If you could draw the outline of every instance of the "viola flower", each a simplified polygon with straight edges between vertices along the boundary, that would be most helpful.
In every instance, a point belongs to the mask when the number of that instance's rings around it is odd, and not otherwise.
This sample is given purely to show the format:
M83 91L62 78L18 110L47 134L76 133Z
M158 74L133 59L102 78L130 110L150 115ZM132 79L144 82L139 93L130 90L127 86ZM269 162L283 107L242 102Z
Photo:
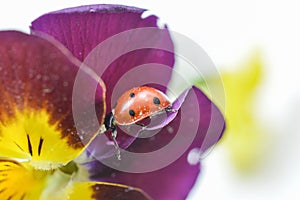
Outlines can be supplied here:
M97 135L101 124L103 124L105 115L111 111L114 98L129 87L142 85L136 77L130 75L123 79L129 71L135 70L151 79L159 80L159 86L153 85L164 92L171 77L174 62L173 43L166 27L158 28L156 16L143 17L144 9L113 5L95 5L61 10L44 15L32 22L32 35L11 31L0 32L0 69L2 73L1 79L0 148L0 199L133 199L166 199L184 199L188 194L200 171L200 163L187 160L191 153L197 151L208 134L220 136L224 129L224 118L216 107L200 90L195 87L183 94L172 105L181 110L170 116L174 119L160 130L159 134L147 139L136 139L136 135L128 135L118 127L117 142L122 149L138 152L146 152L158 149L171 141L176 131L183 127L185 135L181 135L173 150L175 155L184 141L191 141L189 145L176 161L164 168L151 172L135 174L118 171L95 160L77 161L82 157L110 159L108 156L112 146L110 133ZM106 40L125 31L136 30L150 27L148 34L129 34L109 46L105 46ZM212 137L204 146L203 151L217 142L220 137ZM127 168L132 169L141 164L139 160L131 160ZM84 174L84 166L88 169L87 182L78 182ZM191 135L190 128L196 126L195 137ZM169 155L165 153L161 155L161 160L167 160ZM186 113L191 117L183 117L185 122L178 123ZM114 93L119 82L123 87ZM195 109L200 111L200 116L193 114ZM81 76L85 82L79 82L79 91L77 87ZM145 66L139 72L136 66ZM94 50L103 44L105 48ZM122 157L121 164L127 160ZM120 55L115 60L113 55ZM152 69L153 64L158 71ZM108 139L103 144L103 138ZM151 165L145 162L141 165ZM160 178L160 184L155 184ZM144 48L139 48L142 43ZM115 183L130 185L120 185Z
M128 89L158 80L160 85L167 86L171 76L174 63L173 44L166 27L156 28L150 33L136 34L132 37L133 33L119 36L121 32L144 27L157 27L158 20L156 16L141 17L146 10L122 6L101 5L99 6L85 6L77 8L64 10L44 15L32 23L33 33L43 32L50 35L68 48L77 58L85 63L101 76L107 87L106 99L107 113L111 111L113 105L116 101L114 95L118 97ZM196 151L202 144L207 133L211 134L211 139L206 144L203 150L216 143L219 137L212 137L216 135L220 136L224 128L224 120L221 113L205 95L195 86L187 96L183 105L190 118L196 121L183 121L185 135L181 136L182 143L187 139L191 139L192 126L197 124L196 136L178 159L170 165L162 169L146 173L125 173L108 167L97 160L86 164L90 173L90 180L105 181L121 183L141 188L155 199L183 199L187 196L195 181L200 171L200 162L190 164L187 159L189 154ZM175 136L169 132L176 133L181 118L179 114L171 123L154 136L146 139L137 139L131 144L133 139L119 128L117 140L122 149L129 145L129 151L140 152L150 152L158 149L169 143ZM90 146L89 151L103 162L106 142L100 134ZM128 160L123 154L121 165L126 166L127 170L132 171L142 162L145 166L150 165L150 161ZM155 69L151 66L144 67L140 71L138 67L149 63L161 64L166 67ZM107 44L107 48L102 47L98 50L98 44L107 42L107 39L119 35ZM161 154L159 159L166 160L170 156ZM183 144L179 143L173 150L174 154ZM115 89L118 82L122 89ZM194 109L199 109L201 114L197 113ZM161 180L160 184L156 184L157 179ZM179 101L177 106L180 107L182 102ZM112 26L106 26L109 21ZM163 46L165 50L158 48ZM116 54L117 58L110 54ZM159 88L164 92L165 88ZM118 95L113 94L117 90ZM213 120L213 126L209 125ZM172 70L164 69L167 67ZM133 70L137 70L130 74Z
M51 43L41 38L14 31L1 31L0 36L1 44L0 48L1 92L0 139L0 150L1 154L0 165L0 199L67 199L108 199L112 195L123 195L132 198L148 199L146 195L141 191L119 185L100 183L82 183L70 181L76 173L76 167L72 162L85 148L79 133L75 128L74 120L72 114L72 88L81 63L69 56ZM105 91L102 82L91 77L90 83L95 82L99 86L96 92L95 104L97 108L99 122L103 122L104 104L103 95ZM98 131L92 125L85 129L87 138L92 139ZM88 119L90 107L82 107L82 115ZM76 99L84 105L88 98Z

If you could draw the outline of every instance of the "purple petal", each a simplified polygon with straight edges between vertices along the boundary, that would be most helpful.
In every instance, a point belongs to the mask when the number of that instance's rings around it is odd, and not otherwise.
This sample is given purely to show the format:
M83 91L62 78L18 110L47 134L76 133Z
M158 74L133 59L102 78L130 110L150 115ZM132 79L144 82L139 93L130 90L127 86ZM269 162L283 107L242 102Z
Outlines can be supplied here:
M124 155L119 165L113 168L122 167L128 171L131 170L132 173L128 173L114 170L98 162L91 163L90 167L91 178L93 179L125 184L137 187L142 189L155 199L185 199L195 182L200 171L200 164L201 152L203 152L216 143L222 135L225 128L224 119L221 112L217 108L199 89L194 87L187 96L185 101L182 106L180 112L174 120L157 134L150 138L136 139L128 150L132 152L139 152L143 157L147 157L147 153L152 153L156 150L163 149L177 137L179 137L178 143L168 152L163 151L157 156L157 160L129 159ZM137 172L142 168L153 167L173 158L178 153L181 155L176 160L164 168L159 169L155 171L151 171L140 173L134 173L134 169ZM191 143L185 148L187 141ZM194 134L196 124L196 136ZM199 119L197 124L195 120ZM182 125L183 129L180 128Z
M33 21L31 28L33 34L46 33L52 36L64 45L79 59L83 61L101 77L107 86L106 100L107 112L110 112L118 97L125 91L133 87L148 84L154 84L166 86L170 79L174 62L173 45L170 35L166 27L162 29L157 27L158 18L155 16L150 16L146 18L141 17L145 10L137 8L118 5L93 5L67 9L46 14ZM118 143L123 147L127 146L135 139L118 129Z
M120 94L136 85L138 86L150 83L157 80L163 83L168 83L171 75L171 70L165 69L158 69L162 66L153 66L155 63L169 67L173 67L174 61L173 48L173 44L167 29L163 29L157 28L158 17L154 16L150 16L146 18L142 18L141 16L145 10L137 8L118 5L90 5L67 9L46 14L33 21L31 28L33 34L38 34L42 32L50 35L56 39L69 49L78 59L86 63L101 76L111 92L107 95L109 99L112 94L112 90L117 82L129 71L138 66L150 63L150 66L146 66L147 71L139 69L134 74L128 75L126 82L130 82L118 92ZM137 79L136 75L142 76L137 72L143 72L144 76L139 78L141 80L147 79L149 81L140 83ZM153 74L153 67L158 68ZM108 98L109 105L108 111L111 103Z
M95 183L91 182L72 182L74 183L68 185L68 187L64 190L65 192L60 196L67 196L67 198L62 198L60 199L76 200L81 199L104 200L151 200L151 198L146 193L141 190L137 188L130 187L125 185L115 184L100 182Z
M32 22L31 29L33 34L38 34L38 32L43 32L49 34L59 41L71 51L73 55L83 61L88 55L99 43L112 36L123 31L146 26L153 26L155 22L154 16L146 20L141 20L140 16L145 10L136 8L118 5L90 5L86 6L65 9L49 13L42 16Z

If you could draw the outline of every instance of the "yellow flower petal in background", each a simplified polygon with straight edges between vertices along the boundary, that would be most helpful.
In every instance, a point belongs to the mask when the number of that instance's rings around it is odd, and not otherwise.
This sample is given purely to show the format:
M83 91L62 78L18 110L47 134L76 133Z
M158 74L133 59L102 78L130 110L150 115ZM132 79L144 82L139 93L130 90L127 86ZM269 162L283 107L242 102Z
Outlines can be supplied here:
M221 141L220 145L224 144L229 153L235 167L238 171L246 173L256 169L261 161L265 158L270 139L266 128L261 124L256 111L257 107L259 87L263 77L263 66L260 53L259 51L255 51L249 59L243 62L237 67L229 71L221 71L220 74L223 84L223 88L218 87L219 80L217 76L213 77L208 77L207 81L199 80L197 84L210 98L214 98L217 102L223 99L221 89L225 91L225 108L220 106L225 114L226 126L225 134ZM210 89L214 89L216 92L214 97L210 95Z
M223 72L221 74L224 86L226 97L226 107L225 116L227 124L227 129L223 141L228 149L233 162L237 169L242 172L248 172L256 168L264 157L266 148L268 141L268 136L265 127L263 127L259 120L258 116L255 112L256 106L255 102L258 100L257 95L259 85L260 86L263 75L263 67L261 58L259 52L255 52L251 58L233 71Z

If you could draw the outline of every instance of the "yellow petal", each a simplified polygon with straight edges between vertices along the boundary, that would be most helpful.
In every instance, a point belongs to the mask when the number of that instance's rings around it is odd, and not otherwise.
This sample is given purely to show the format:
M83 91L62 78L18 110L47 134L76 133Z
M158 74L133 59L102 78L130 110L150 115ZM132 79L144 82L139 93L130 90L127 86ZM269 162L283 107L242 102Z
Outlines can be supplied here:
M15 117L7 119L4 123L0 124L0 157L15 158L29 161L30 164L37 169L53 169L65 164L77 156L82 150L82 148L74 148L68 144L67 138L62 138L62 132L59 128L58 123L50 123L50 115L44 110L37 111L31 110L24 110L23 112L15 111Z
M255 90L259 85L261 81L263 74L263 66L261 56L259 52L255 52L250 58L250 59L246 61L233 71L221 73L222 78L226 93L226 98L230 100L228 103L231 104L235 102L240 102L242 104L248 101L252 101Z
M35 199L39 199L40 194L44 185L46 176L49 172L34 170L31 166L27 166L17 162L13 161L4 160L0 160L0 200L11 199L26 199L30 200Z
M235 166L240 172L248 172L255 169L258 165L258 164L264 157L267 144L268 136L265 129L258 119L256 113L254 112L256 104L255 104L257 88L260 86L263 75L263 66L260 53L257 50L250 58L233 71L222 72L221 75L223 81L226 97L226 106L225 115L227 127L225 131L225 136L223 141L229 151L230 155Z

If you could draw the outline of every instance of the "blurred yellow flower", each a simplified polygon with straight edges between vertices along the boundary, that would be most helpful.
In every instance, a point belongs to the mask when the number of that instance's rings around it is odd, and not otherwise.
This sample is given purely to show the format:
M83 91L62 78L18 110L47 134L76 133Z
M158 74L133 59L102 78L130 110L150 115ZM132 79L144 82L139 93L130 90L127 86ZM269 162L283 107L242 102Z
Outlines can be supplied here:
M224 86L226 99L226 108L225 115L227 124L227 128L223 142L228 150L229 150L230 156L236 168L242 172L248 172L258 167L260 162L264 157L267 144L267 137L266 130L262 125L255 110L257 109L256 101L259 100L257 94L263 75L263 69L262 60L259 52L255 52L248 61L245 62L233 71L222 72L221 75Z

